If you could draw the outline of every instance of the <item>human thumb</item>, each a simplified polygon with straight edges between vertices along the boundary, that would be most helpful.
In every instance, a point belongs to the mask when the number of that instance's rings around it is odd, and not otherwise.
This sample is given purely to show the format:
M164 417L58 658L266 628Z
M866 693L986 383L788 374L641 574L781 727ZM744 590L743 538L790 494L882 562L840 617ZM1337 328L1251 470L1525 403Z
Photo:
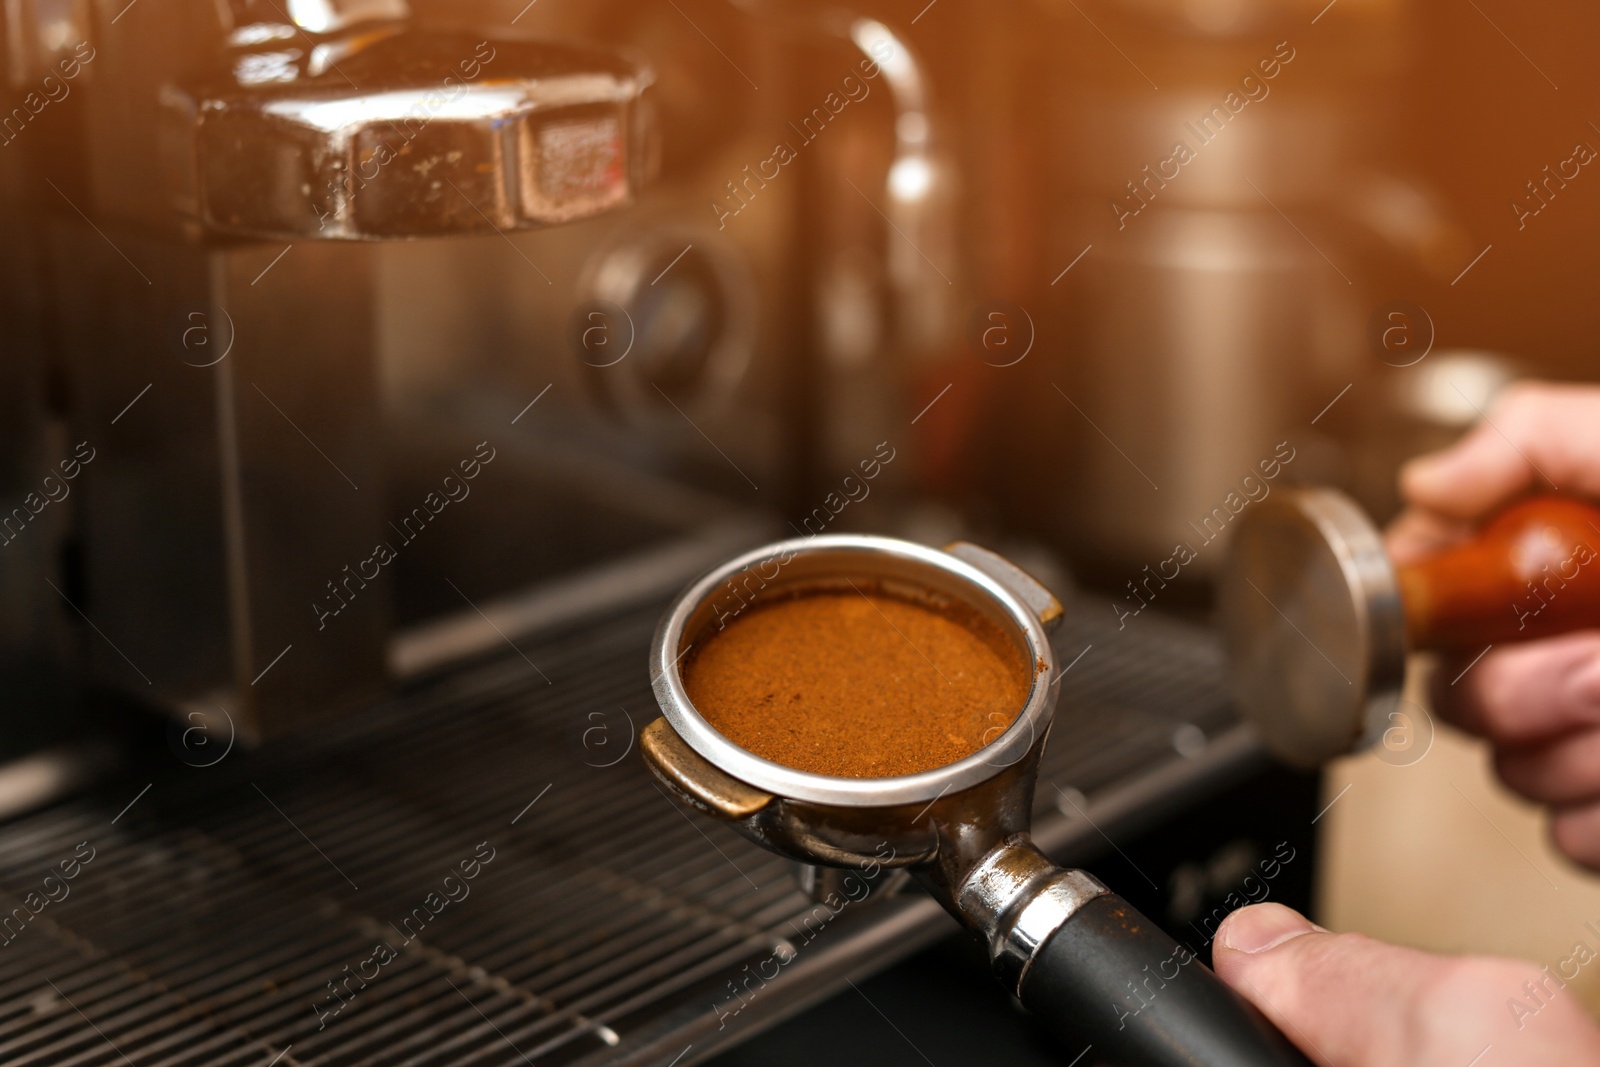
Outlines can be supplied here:
M1465 1067L1492 1045L1498 1063L1530 1064L1600 1062L1600 1033L1550 973L1519 961L1471 957L1444 957L1375 941L1359 934L1331 934L1283 905L1268 903L1238 909L1220 927L1213 950L1216 973L1269 1018L1314 1061L1332 1067Z
M1519 451L1508 447L1489 424L1481 424L1449 448L1411 459L1401 467L1399 479L1402 495L1411 504L1456 520L1476 520L1526 489L1533 476L1532 468Z

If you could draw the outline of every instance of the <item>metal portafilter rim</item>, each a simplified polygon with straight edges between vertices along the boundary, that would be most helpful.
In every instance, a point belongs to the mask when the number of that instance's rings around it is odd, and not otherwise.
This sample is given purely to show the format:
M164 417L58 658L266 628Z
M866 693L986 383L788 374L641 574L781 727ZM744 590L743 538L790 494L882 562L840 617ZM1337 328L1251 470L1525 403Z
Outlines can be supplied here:
M821 535L775 543L747 552L701 577L680 595L659 624L652 644L650 672L653 691L668 723L687 745L716 768L742 782L783 798L840 807L877 807L926 802L970 788L994 776L997 770L1022 761L1049 725L1059 690L1050 684L1055 660L1038 605L1030 605L992 574L957 555L892 538L866 535ZM754 600L815 587L854 573L864 580L913 595L926 590L984 613L1013 639L1035 668L1028 698L1017 718L993 741L960 761L916 774L882 778L849 778L798 770L757 756L724 737L695 709L686 692L680 667L697 639ZM1005 561L985 553L973 557L992 567Z

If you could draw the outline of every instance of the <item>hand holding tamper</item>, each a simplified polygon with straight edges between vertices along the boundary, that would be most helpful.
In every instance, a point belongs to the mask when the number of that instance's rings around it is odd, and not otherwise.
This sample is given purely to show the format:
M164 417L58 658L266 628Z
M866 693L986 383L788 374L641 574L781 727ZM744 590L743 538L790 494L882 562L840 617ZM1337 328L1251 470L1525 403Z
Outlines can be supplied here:
M1286 761L1307 768L1377 741L1399 705L1408 652L1429 650L1474 653L1491 645L1543 637L1600 624L1600 508L1562 495L1531 496L1511 505L1480 528L1472 539L1421 560L1399 565L1390 560L1377 527L1350 498L1329 488L1282 492L1252 507L1240 518L1218 586L1218 602L1233 693L1242 715L1256 725L1269 749Z
M651 773L682 803L728 822L771 851L811 864L875 870L880 866L907 868L950 913L985 939L996 977L1088 1063L1133 1067L1304 1067L1308 1062L1280 1032L1184 948L1087 872L1056 867L1029 837L1035 779L1060 689L1047 632L1064 610L1049 592L1012 564L978 547L959 543L941 551L889 538L827 535L776 544L735 559L696 582L672 605L656 633L649 668L663 716L641 731L641 749Z

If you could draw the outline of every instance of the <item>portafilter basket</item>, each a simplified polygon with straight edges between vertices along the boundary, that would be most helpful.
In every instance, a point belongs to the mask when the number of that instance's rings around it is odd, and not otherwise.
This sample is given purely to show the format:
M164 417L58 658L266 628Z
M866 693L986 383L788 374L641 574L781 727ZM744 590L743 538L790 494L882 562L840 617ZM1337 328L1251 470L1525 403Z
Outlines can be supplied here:
M672 604L655 633L650 662L651 684L664 715L641 731L641 750L652 773L682 804L731 823L756 843L796 861L842 868L906 867L958 920L985 940L996 977L1076 1052L1089 1044L1091 1063L1151 1067L1284 1067L1308 1062L1267 1020L1159 928L1085 871L1056 867L1029 837L1035 779L1059 692L1049 634L1064 608L1043 586L1007 560L973 544L955 543L941 550L878 536L821 535L772 544L740 556L698 579ZM809 591L868 587L932 606L958 604L993 623L1035 668L1027 700L1011 725L975 753L939 769L890 778L847 778L802 771L758 757L723 736L694 709L679 670L693 648L758 603ZM1136 1013L1117 1007L1142 990Z

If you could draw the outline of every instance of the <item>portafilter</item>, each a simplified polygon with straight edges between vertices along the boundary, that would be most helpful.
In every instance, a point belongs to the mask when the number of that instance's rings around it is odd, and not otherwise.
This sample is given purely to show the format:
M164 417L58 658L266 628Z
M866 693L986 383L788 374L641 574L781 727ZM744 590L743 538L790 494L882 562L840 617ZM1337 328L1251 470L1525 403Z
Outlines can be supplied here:
M1350 498L1333 489L1285 490L1252 505L1238 518L1217 591L1234 699L1244 717L1255 724L1267 746L1284 761L1307 768L1375 743L1397 724L1408 652L1431 650L1469 656L1495 646L1600 625L1599 508L1562 495L1532 496L1511 504L1459 545L1402 566L1389 558L1379 528Z
M731 823L756 843L799 862L845 868L906 867L959 921L983 938L998 980L1076 1052L1086 1043L1093 1050L1085 1063L1158 1067L1284 1067L1308 1062L1265 1018L1172 939L1089 873L1055 866L1029 838L1035 779L1059 692L1048 631L1060 621L1064 608L1043 586L1005 559L971 544L957 543L940 550L877 536L821 535L769 545L738 557L695 581L670 607L656 631L650 659L651 684L664 715L641 731L641 750L653 775L684 805ZM1016 719L986 746L947 766L897 777L849 778L802 771L758 757L724 737L695 709L679 669L692 650L748 607L801 593L864 586L934 607L959 605L994 624L1034 669L1026 701ZM1141 1011L1122 1010L1131 990L1140 993Z

